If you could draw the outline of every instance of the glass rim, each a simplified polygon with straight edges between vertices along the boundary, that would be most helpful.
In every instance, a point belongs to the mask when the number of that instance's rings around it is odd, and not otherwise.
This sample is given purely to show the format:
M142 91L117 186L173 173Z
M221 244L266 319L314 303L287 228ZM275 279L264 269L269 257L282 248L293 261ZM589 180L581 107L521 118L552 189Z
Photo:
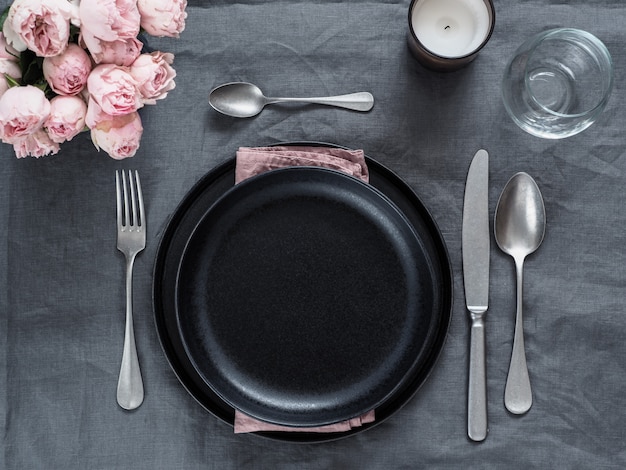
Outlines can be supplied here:
M600 52L600 56L604 57L607 61L609 73L608 76L608 82L602 94L602 97L596 105L582 112L568 114L555 111L547 107L538 101L530 89L528 74L528 63L524 67L524 85L531 99L542 109L547 113L553 116L561 118L579 118L587 116L592 116L602 111L608 102L612 91L614 78L613 75L613 62L612 57L606 46L601 40L591 33L584 30L573 28L554 28L537 34L525 43L529 50L534 51L537 47L548 39L559 38L565 39L566 35L577 38L582 38L587 41ZM520 49L524 47L523 44Z

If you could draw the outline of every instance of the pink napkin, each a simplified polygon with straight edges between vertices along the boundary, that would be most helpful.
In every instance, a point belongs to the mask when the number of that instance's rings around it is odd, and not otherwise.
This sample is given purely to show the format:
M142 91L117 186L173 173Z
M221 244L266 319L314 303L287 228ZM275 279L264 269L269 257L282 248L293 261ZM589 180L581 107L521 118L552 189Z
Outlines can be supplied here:
M315 166L329 168L341 171L367 182L369 181L369 174L363 150L348 150L336 148L308 146L278 146L276 147L242 147L237 151L236 158L235 183L238 183L252 176L274 169L292 166Z
M275 431L298 432L315 432L319 433L336 432L345 432L368 423L374 422L375 418L375 411L373 410L359 417L329 425L317 427L291 427L271 424L252 418L235 409L234 433L245 433L259 431Z
M240 147L236 155L235 184L253 176L274 169L292 166L313 166L329 168L342 171L369 183L369 174L363 150L348 150L335 148L311 146L283 146L281 147ZM315 432L344 432L371 422L375 421L375 414L374 410L352 419L329 425L317 427L293 427L276 425L255 419L235 409L234 433L244 433L260 431Z

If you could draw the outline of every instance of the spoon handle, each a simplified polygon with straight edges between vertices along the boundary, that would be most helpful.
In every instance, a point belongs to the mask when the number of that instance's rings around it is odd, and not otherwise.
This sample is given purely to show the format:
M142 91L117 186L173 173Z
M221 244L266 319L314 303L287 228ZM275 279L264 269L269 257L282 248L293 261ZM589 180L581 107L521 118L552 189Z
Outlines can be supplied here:
M514 337L512 355L507 379L505 389L504 399L507 410L514 414L522 414L527 412L531 408L532 402L532 394L525 353L523 327L522 304L523 268L523 260L515 259L517 279L517 307Z
M296 102L318 104L339 107L359 111L368 111L372 109L374 103L374 99L371 93L367 92L359 92L355 93L326 97L296 98L267 98L267 103L290 102Z

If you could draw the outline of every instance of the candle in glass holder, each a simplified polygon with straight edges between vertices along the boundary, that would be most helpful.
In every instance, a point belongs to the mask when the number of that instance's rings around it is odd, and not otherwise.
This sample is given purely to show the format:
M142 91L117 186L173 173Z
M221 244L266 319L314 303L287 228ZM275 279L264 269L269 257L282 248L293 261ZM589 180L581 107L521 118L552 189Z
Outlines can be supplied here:
M495 23L495 12L492 0L412 0L409 11L409 35L408 40L411 51L422 64L434 70L446 71L457 70L472 61L491 36Z

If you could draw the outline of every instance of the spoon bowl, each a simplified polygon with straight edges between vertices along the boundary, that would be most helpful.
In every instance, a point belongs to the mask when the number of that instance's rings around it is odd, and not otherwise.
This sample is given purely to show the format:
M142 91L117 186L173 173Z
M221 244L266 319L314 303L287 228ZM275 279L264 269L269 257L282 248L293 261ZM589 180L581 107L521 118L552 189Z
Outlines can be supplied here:
M373 96L367 92L360 92L337 96L304 98L273 98L264 96L263 92L255 85L245 82L231 82L216 87L209 93L209 103L216 111L229 116L241 118L253 117L260 113L267 104L294 102L309 103L334 106L357 111L368 111L373 108L374 101Z
M494 219L494 229L496 241L501 250L514 258L516 268L517 286L517 307L514 338L512 354L505 390L505 406L511 413L522 414L528 411L532 405L532 394L526 360L524 345L522 307L523 264L526 257L538 249L544 237L546 221L544 202L540 191L534 179L525 173L521 172L514 175L509 181L502 192L498 202Z
M512 256L526 256L537 250L543 239L545 231L545 210L542 197L538 187L533 178L526 173L520 172L513 176L506 185L499 199L494 220L496 240L502 251Z

